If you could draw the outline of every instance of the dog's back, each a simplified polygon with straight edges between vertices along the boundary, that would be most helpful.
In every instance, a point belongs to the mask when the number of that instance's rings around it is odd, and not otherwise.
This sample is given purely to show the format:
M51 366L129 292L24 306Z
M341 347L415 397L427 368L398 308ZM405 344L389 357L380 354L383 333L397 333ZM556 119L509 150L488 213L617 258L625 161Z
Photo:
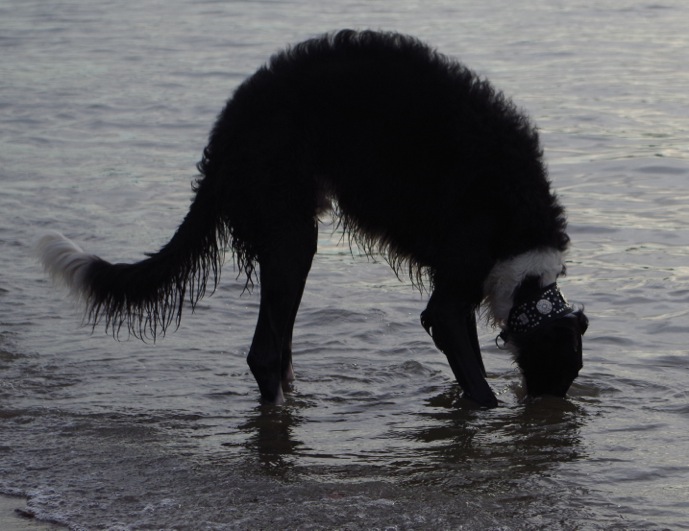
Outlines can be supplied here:
M238 248L247 251L250 264L260 251L260 243L281 227L313 218L321 206L332 199L344 228L366 251L381 250L395 266L409 264L413 279L426 267L432 271L460 250L472 249L472 263L483 262L480 275L485 275L495 261L539 246L563 249L567 244L561 208L550 193L537 133L526 118L504 96L465 67L441 55L411 37L394 34L344 31L308 41L281 53L240 86L219 118L199 169L222 190L225 213ZM457 275L475 277L479 272L456 271Z

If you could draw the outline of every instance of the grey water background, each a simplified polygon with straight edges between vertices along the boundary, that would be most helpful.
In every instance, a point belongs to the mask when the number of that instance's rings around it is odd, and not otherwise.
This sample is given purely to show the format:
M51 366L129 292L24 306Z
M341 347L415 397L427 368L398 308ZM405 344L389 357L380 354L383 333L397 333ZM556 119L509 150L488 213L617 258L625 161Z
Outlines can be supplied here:
M136 1L1 0L0 9L0 493L27 497L29 510L39 517L77 529L626 529L689 529L689 68L689 4L683 0L461 1ZM59 229L91 252L113 261L136 260L166 243L187 210L194 171L213 120L234 88L280 47L340 27L393 29L417 35L491 79L531 115L540 128L554 186L567 207L573 243L562 288L572 302L584 304L592 323L585 339L585 367L566 400L524 401L518 371L508 356L494 346L495 329L480 328L488 375L502 407L486 412L462 401L447 364L418 323L428 297L395 277L382 260L370 261L352 252L328 223L322 226L319 247L295 330L296 391L283 408L262 408L245 360L257 313L258 291L245 295L228 259L219 290L185 317L180 328L155 344L121 341L80 326L81 310L45 277L31 254L34 242L46 229Z

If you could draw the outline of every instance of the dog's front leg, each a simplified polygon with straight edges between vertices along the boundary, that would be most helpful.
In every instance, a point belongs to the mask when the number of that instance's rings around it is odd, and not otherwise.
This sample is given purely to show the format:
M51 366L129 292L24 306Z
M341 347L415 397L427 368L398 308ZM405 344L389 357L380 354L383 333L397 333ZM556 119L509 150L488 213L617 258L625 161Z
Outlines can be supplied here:
M458 302L433 294L426 309L421 315L422 324L433 340L435 344L446 356L453 372L464 393L464 397L486 407L496 407L498 403L496 398L485 378L485 370L481 356L477 335L474 308L469 304Z

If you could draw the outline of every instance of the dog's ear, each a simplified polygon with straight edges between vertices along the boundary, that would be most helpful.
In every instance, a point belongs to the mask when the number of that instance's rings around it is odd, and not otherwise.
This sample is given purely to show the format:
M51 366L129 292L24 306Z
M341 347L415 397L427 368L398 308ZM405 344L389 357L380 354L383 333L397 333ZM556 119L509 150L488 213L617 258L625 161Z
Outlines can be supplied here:
M574 312L574 314L578 321L581 335L584 335L588 328L589 322L587 317L581 309Z

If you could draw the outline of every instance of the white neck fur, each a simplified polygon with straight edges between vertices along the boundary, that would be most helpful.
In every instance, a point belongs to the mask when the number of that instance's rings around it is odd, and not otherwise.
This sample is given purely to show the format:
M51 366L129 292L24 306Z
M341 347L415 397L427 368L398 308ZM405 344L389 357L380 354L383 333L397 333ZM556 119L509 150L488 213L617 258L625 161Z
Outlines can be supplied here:
M514 302L514 292L527 276L539 276L541 287L545 287L555 282L559 275L564 272L564 256L562 252L552 248L543 248L536 250L530 251L498 263L493 267L484 283L484 302L487 306L489 322L495 325L504 327Z

